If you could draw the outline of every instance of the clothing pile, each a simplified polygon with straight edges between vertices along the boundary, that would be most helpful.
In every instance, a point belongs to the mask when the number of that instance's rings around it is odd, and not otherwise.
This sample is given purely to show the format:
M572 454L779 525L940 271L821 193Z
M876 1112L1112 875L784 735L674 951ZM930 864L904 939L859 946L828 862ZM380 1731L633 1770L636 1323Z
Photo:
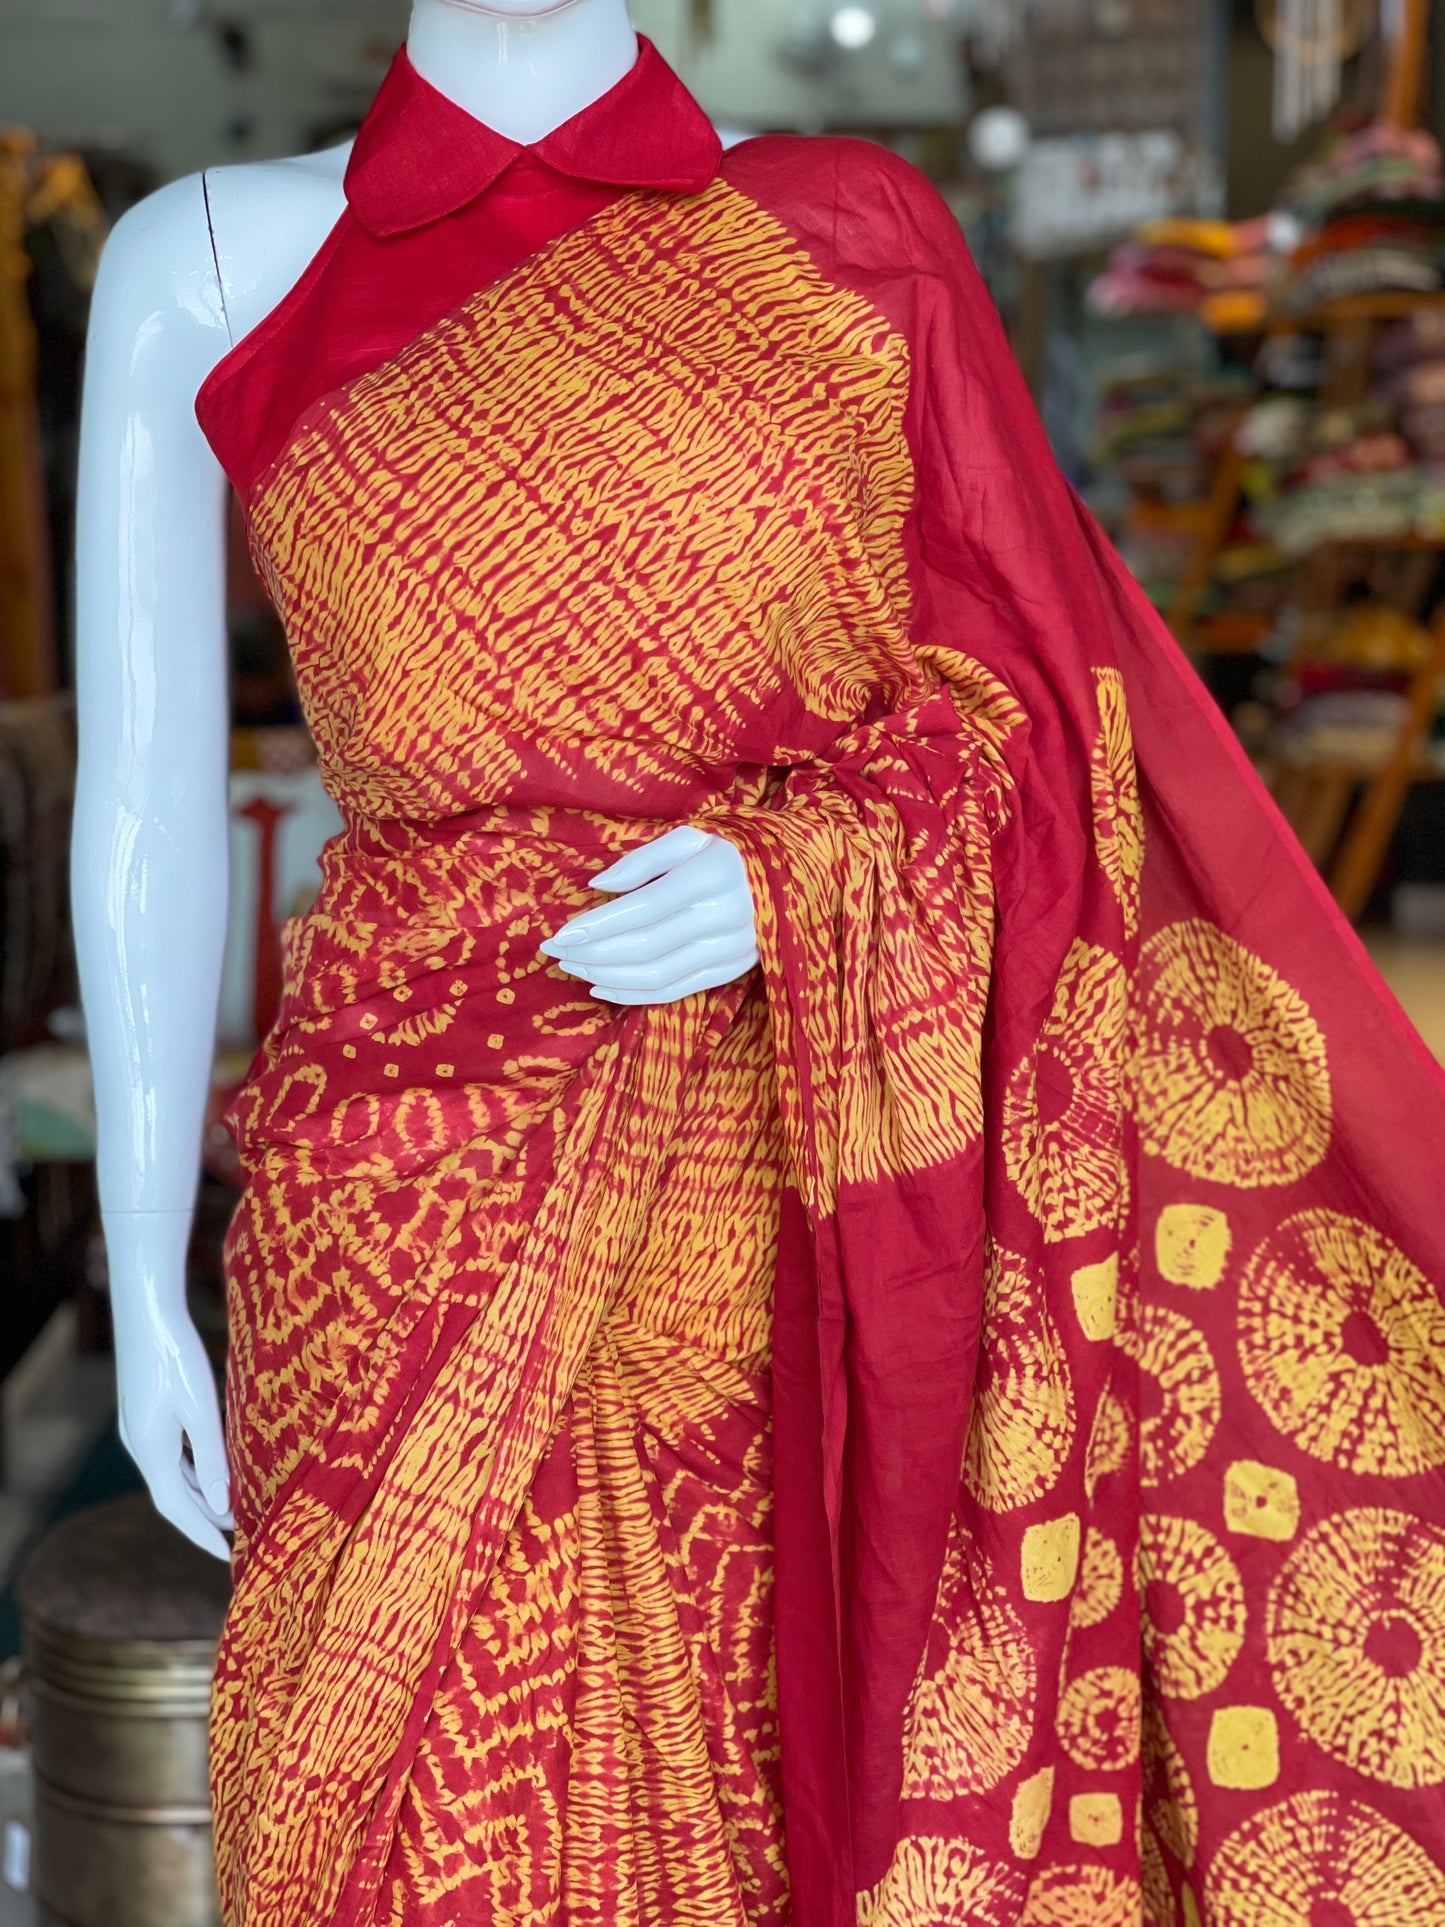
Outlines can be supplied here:
M1327 148L1322 157L1297 174L1287 194L1288 206L1305 225L1316 228L1361 207L1383 204L1399 206L1418 200L1438 198L1445 190L1445 177L1440 148L1433 136L1422 130L1407 130L1382 122L1373 122Z
M1421 462L1445 463L1445 309L1422 308L1383 331L1376 350L1376 367L1393 402L1400 432Z
M1326 542L1377 542L1413 536L1426 540L1445 539L1445 475L1408 460L1392 460L1405 446L1394 436L1360 436L1344 450L1325 458L1326 467L1307 466L1273 497L1257 504L1254 517L1261 532L1284 553L1299 556Z
M1249 399L1252 383L1246 371L1200 374L1152 359L1116 366L1102 391L1095 431L1095 457L1123 477L1132 488L1172 500L1190 500L1207 490L1210 473L1226 443L1240 406Z
M1281 264L1270 245L1267 219L1238 223L1177 217L1150 223L1112 253L1107 269L1089 287L1088 302L1094 312L1106 315L1193 313L1218 332L1244 331L1261 325L1269 310Z
M1247 370L1221 370L1204 374L1153 356L1115 365L1102 390L1092 450L1097 471L1109 480L1089 493L1090 505L1108 526L1134 574L1157 607L1168 607L1195 544L1194 527L1186 508L1208 494L1211 476L1254 386Z
M1314 406L1297 396L1268 396L1254 407L1241 426L1241 442L1250 459L1245 478L1257 532L1285 553L1298 555L1328 541L1374 541L1410 536L1434 539L1445 533L1445 349L1431 345L1439 322L1424 314L1382 335L1370 391L1352 408Z
M1363 770L1381 766L1395 750L1410 710L1409 679L1430 660L1434 645L1429 630L1397 609L1370 600L1353 604L1314 649L1309 663L1297 667L1281 694L1282 714L1271 739L1271 752L1285 762L1299 766L1335 763ZM1426 746L1425 755L1445 773L1445 741L1437 733Z
M1404 694L1383 690L1333 690L1310 697L1279 730L1274 747L1285 762L1298 767L1317 768L1321 763L1338 764L1356 770L1372 770L1386 763L1397 744L1410 707Z
M1338 298L1387 291L1432 292L1441 286L1441 243L1445 220L1445 179L1439 145L1426 133L1373 124L1337 144L1298 178L1287 198L1287 208L1306 232L1295 253L1290 306L1301 314Z

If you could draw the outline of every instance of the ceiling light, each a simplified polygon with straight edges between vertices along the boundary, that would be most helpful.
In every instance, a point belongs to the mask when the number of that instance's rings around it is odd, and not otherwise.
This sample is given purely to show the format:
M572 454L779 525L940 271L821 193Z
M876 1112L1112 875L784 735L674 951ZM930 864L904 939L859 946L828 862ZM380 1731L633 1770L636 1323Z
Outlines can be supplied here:
M841 47L850 51L857 51L867 47L876 36L878 25L875 15L868 7L860 5L846 5L837 9L830 20L829 29L832 39Z

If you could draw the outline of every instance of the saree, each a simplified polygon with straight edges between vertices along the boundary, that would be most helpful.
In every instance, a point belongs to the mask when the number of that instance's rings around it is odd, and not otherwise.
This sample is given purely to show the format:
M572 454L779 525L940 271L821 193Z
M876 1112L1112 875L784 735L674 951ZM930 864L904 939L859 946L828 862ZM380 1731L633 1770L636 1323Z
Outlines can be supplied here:
M641 1927L1401 1927L1445 1915L1445 1318L1439 1214L1444 1087L1164 630L1056 471L952 216L917 174L872 146L771 138L739 146L698 194L625 193L301 414L246 502L255 557L284 620L327 785L344 813L315 906L288 925L285 1002L233 1112L248 1183L227 1244L236 1571L211 1720L218 1863L227 1927L434 1927L461 1921ZM757 902L761 969L734 985L663 1007L612 1010L537 953L606 863L683 821L728 837L743 854Z

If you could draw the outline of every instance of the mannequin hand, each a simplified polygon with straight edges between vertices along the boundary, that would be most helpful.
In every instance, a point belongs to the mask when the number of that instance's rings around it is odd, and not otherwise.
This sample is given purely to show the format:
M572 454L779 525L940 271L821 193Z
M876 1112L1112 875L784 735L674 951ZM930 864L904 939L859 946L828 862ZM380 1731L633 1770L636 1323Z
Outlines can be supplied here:
M758 961L753 898L742 859L733 845L717 835L684 826L631 853L592 879L594 888L616 894L616 900L574 918L540 947L564 971L592 985L594 997L623 1006L672 1003L703 989L725 985L746 974Z
M121 1439L141 1472L158 1512L198 1547L229 1563L230 1549L221 1533L234 1524L229 1508L229 1474L220 1409L213 1372L201 1340L188 1314L165 1311L152 1291L123 1292L114 1321ZM189 1439L194 1465L183 1454L183 1438Z

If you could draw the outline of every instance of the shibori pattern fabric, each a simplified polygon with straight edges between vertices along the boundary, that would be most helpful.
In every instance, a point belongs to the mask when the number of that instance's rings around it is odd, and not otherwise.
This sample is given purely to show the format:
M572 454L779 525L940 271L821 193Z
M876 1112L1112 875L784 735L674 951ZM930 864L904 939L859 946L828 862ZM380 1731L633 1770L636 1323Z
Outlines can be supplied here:
M327 783L346 815L315 906L288 927L287 999L234 1111L249 1181L228 1245L237 1577L213 1706L220 1887L229 1927L435 1927L470 1921L696 1927L1414 1927L1445 1912L1445 1322L1440 1225L1442 1086L1166 636L1055 470L952 218L919 176L874 147L776 138L735 148L699 188L612 182L616 192L306 406L252 474L226 367L208 395L291 646ZM686 820L736 841L758 897L762 971L674 1007L613 1011L537 954L604 861Z

